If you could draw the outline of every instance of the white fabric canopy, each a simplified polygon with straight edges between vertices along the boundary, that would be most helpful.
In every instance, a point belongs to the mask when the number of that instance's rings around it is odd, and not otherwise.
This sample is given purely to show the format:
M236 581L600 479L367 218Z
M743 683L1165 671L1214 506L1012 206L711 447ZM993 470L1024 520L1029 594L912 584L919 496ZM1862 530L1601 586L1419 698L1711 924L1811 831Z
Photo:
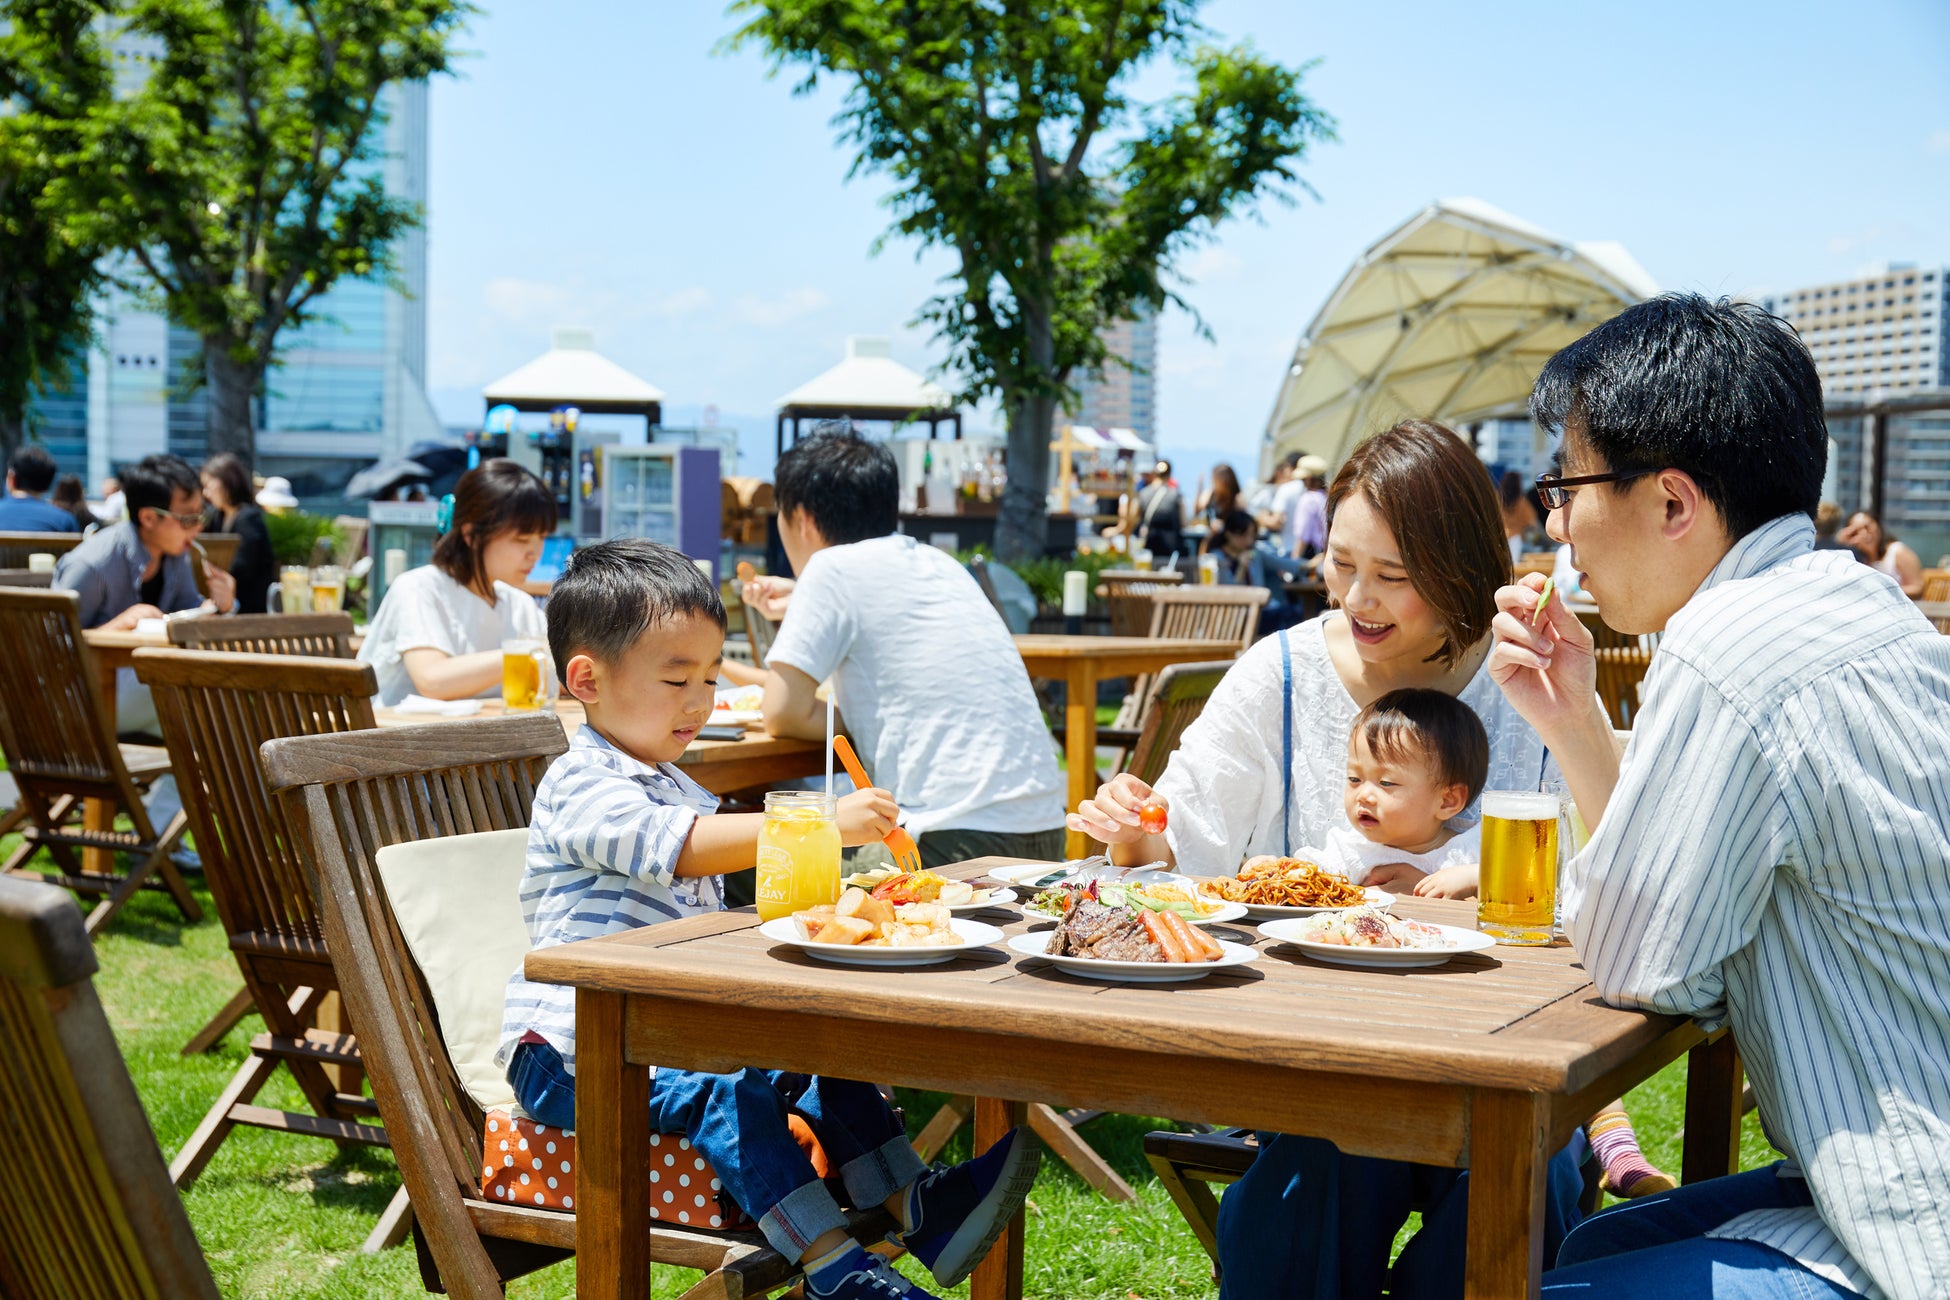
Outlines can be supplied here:
M841 362L777 400L776 407L835 408L865 414L870 411L924 412L953 410L955 405L951 395L913 370L892 359L888 338L875 336L852 336L847 339L846 356Z
M484 396L488 403L553 402L571 405L582 403L662 403L665 393L594 350L593 337L587 330L560 329L554 332L552 348L544 354L485 387Z
M1356 260L1304 333L1282 383L1264 438L1262 474L1282 455L1294 451L1319 455L1336 468L1358 441L1406 417L1432 418L1453 425L1520 412L1547 357L1626 307L1658 292L1656 284L1623 247L1615 243L1570 243L1473 198L1436 202L1371 246Z

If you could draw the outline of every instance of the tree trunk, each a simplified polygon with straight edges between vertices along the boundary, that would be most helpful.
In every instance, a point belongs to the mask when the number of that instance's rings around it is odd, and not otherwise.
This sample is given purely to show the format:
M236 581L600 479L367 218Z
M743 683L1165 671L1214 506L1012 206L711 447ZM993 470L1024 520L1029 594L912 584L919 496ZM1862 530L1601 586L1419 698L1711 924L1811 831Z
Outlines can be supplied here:
M1048 530L1046 508L1050 453L1055 402L1051 397L1005 394L1004 406L1009 420L1006 486L997 521L995 546L997 558L1007 561L1037 558L1044 552Z
M24 421L14 414L0 411L0 459L10 459L13 452L25 442Z
M207 454L227 452L237 455L249 466L255 466L253 399L263 379L262 365L241 363L234 359L227 340L219 336L206 336L203 341L207 411Z

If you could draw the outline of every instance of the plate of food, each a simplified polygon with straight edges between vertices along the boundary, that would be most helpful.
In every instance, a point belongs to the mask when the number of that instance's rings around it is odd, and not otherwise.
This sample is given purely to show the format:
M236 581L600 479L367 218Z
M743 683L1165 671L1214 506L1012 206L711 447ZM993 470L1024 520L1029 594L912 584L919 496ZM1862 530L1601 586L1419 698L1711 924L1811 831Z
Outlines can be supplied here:
M1148 910L1170 910L1197 927L1240 919L1248 913L1244 905L1197 895L1190 879L1173 878L1129 884L1098 881L1081 884L1060 883L1037 893L1023 906L1024 915L1034 920L1061 921L1081 897L1094 897L1112 906L1130 905Z
M862 889L896 906L914 903L940 903L956 915L964 915L1015 901L1017 895L1013 889L982 887L969 882L950 879L932 871L903 872L891 866L856 873L844 879L846 887Z
M1493 938L1474 930L1405 919L1376 908L1362 907L1308 917L1270 921L1257 927L1266 938L1293 945L1315 960L1345 966L1405 968L1438 966L1461 954L1482 951L1494 946Z
M1346 877L1301 859L1268 856L1249 859L1236 876L1199 878L1196 888L1203 897L1242 904L1248 916L1262 920L1305 917L1364 906L1386 911L1395 898L1383 890L1352 885Z
M712 725L757 725L763 722L763 688L756 686L722 688L717 692L711 721Z
M951 916L945 907L937 903L916 903L896 906L859 889L845 889L838 904L815 907L763 923L758 932L770 940L796 947L821 960L841 965L910 967L940 964L1002 939L1002 931L992 926Z
M1079 899L1055 929L1011 936L1007 946L1015 953L1048 961L1069 975L1126 983L1169 983L1200 979L1216 971L1256 960L1254 948L1208 936L1173 911L1144 909L1129 905L1113 906L1087 894Z

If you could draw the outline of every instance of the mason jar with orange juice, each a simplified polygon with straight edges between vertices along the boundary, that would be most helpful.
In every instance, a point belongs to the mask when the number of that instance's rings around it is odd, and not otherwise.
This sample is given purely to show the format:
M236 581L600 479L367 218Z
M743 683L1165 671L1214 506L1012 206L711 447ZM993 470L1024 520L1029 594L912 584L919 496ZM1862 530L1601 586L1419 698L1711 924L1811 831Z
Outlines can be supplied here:
M764 822L759 833L756 863L755 899L758 915L763 921L784 917L813 906L837 903L840 891L841 842L836 819L836 804L833 797L817 791L773 791L766 793Z

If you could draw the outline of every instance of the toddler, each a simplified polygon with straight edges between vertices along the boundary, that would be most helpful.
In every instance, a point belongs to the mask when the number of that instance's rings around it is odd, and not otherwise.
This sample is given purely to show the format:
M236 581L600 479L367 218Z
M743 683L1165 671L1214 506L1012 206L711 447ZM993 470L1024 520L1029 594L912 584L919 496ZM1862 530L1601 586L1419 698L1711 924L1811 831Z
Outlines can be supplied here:
M716 878L753 863L762 815L715 815L717 802L675 764L712 711L727 619L716 588L685 555L649 541L621 539L576 551L547 601L548 638L565 690L585 705L588 720L537 786L521 898L532 941L539 948L722 908ZM965 1279L1022 1204L1035 1177L1041 1147L1019 1128L972 1162L929 1172L915 1155L896 1116L869 1083L755 1069L720 1075L658 1068L649 1083L652 1129L686 1135L779 1252L802 1265L809 1295L820 1300L935 1300L846 1235L844 1215L788 1129L789 1110L807 1120L855 1207L881 1204L895 1217L898 1241L946 1287ZM574 1128L574 988L529 982L518 970L509 983L499 1060L525 1113L550 1127ZM886 791L869 787L838 801L838 824L843 845L875 843L894 827L895 803Z

